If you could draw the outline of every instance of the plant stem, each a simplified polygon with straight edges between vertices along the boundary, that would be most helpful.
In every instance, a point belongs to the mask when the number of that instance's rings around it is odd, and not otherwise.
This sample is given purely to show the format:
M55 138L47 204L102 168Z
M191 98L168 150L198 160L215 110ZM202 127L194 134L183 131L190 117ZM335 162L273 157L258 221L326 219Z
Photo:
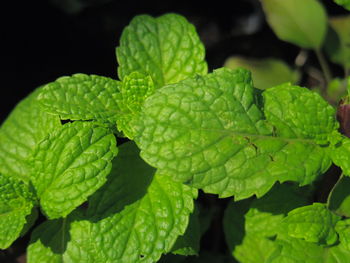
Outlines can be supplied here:
M326 82L326 87L330 82L332 78L330 69L328 64L323 54L319 49L315 49L315 52L318 60L323 72Z

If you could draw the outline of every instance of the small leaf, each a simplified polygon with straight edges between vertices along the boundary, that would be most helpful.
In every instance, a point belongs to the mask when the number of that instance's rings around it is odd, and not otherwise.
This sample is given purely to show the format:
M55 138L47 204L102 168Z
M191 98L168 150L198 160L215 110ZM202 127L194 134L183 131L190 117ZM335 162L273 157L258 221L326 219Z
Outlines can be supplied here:
M332 245L337 241L338 237L335 228L336 223L340 220L340 217L334 214L328 210L324 204L318 203L314 203L313 205L297 208L290 212L289 212L287 217L283 221L283 223L289 236L306 240L308 242L312 242L321 244Z
M124 77L120 90L121 92L118 101L119 106L122 112L121 114L116 115L117 121L118 130L123 131L124 135L131 139L133 138L134 134L132 122L136 119L141 109L144 100L154 92L154 84L150 76L145 75L137 72L134 72Z
M0 249L5 249L9 247L20 235L25 233L28 228L24 229L27 222L27 218L32 212L35 213L33 209L35 201L34 195L26 184L19 180L12 177L5 176L0 173Z
M297 71L293 71L284 61L272 58L260 59L250 59L237 56L234 56L227 59L224 66L233 69L240 67L245 68L251 71L254 84L255 87L263 90L286 82L297 83L299 78L299 75Z
M174 83L197 74L207 74L207 65L205 61L205 52L204 47L199 38L193 25L189 23L184 17L174 14L167 14L156 18L145 15L135 17L127 27L123 31L120 41L120 45L116 50L119 65L118 70L118 74L121 81L126 76L135 71L151 76L157 88L164 86L165 84Z
M32 181L40 201L41 207L46 215L52 219L66 216L75 208L81 204L100 187L104 184L111 169L111 161L117 153L116 143L114 135L107 129L100 127L95 127L94 123L90 122L76 122L72 123L68 123L59 130L52 133L43 141L38 146L33 156L33 168Z
M20 178L25 181L29 181L29 176L31 168L28 160L37 144L47 136L50 132L61 127L60 119L56 116L50 115L42 111L36 100L37 95L41 92L42 88L38 88L32 93L18 104L1 126L0 131L0 172L5 175Z
M342 6L346 9L350 11L350 0L334 0L337 4Z
M350 29L350 15L345 16L340 16L329 18L330 28L328 32L325 44L325 49L330 58L332 62L337 63L341 65L345 68L350 68L350 33L349 35Z
M342 176L344 177L341 177L332 190L328 199L328 206L330 210L339 215L342 216L350 217L350 191L349 193L350 185L350 177L346 176Z
M114 123L116 121L116 117L120 112L117 102L118 94L119 94L120 82L109 78L95 75L76 74L70 77L62 77L46 85L40 93L38 99L45 111L51 114L58 115L63 119L78 120L95 120L103 122L110 122Z
M142 157L151 165L178 181L185 182L208 193L218 194L222 197L235 196L236 200L244 199L255 194L259 197L266 193L276 181L295 181L303 185L311 183L320 174L327 170L331 163L325 149L317 145L328 141L329 134L338 127L336 122L334 109L318 95L305 88L287 85L266 90L264 94L265 103L264 108L266 119L262 110L260 92L253 88L249 72L243 69L231 70L223 68L205 76L197 76L159 89L145 101L139 118L135 124L136 135L135 140L140 148Z
M320 49L323 43L327 29L327 18L326 13L322 5L316 0L261 0L267 20L269 24L275 33L280 39L297 45L303 48Z

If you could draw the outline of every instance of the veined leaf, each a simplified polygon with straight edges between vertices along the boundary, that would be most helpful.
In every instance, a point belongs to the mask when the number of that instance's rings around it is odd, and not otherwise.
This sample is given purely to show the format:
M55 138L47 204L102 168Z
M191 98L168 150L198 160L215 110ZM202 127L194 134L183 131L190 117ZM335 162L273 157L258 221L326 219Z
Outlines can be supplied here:
M137 71L151 76L157 88L170 83L175 83L183 79L199 74L207 74L207 65L204 60L205 56L205 52L204 47L199 38L193 25L188 22L184 17L174 14L167 14L156 18L146 15L137 16L131 22L123 31L120 41L120 46L116 49L118 64L119 62L118 75L121 80L132 72Z
M5 175L20 178L25 181L29 181L30 169L28 159L39 142L45 138L52 131L59 128L61 125L59 118L48 114L42 111L36 100L37 95L41 92L42 88L38 88L32 93L18 104L1 126L0 131L0 172Z
M21 234L24 234L24 228L27 222L26 217L30 215L34 206L35 199L34 195L26 184L18 179L0 174L0 249L5 249L9 247Z
M304 48L320 49L323 43L327 29L327 18L325 10L319 1L315 0L261 0L268 22L275 33L280 39L294 44Z
M335 227L336 223L340 220L340 217L334 214L326 208L325 204L318 203L314 203L313 205L297 208L290 212L287 217L283 220L283 224L285 225L288 235L295 238L300 238L305 240L311 242L322 244L331 245L335 243L338 239L337 232L336 234Z
M162 254L170 251L178 236L184 234L189 220L189 215L194 209L193 200L196 196L197 192L189 187L173 181L168 177L155 174L155 170L147 165L139 156L138 150L133 143L127 143L120 146L120 152L113 164L113 169L106 184L89 199L89 207L85 215L74 213L70 214L66 222L71 222L69 226L64 226L64 219L46 222L60 224L53 233L44 229L55 228L49 225L33 233L32 243L28 248L29 263L43 262L52 263L58 255L62 262L72 262L103 263L107 262L134 263L138 262L147 263L156 262ZM60 242L64 249L59 250L56 245ZM54 236L60 236L57 242ZM64 234L59 234L65 229ZM49 242L43 242L46 238ZM46 253L44 258L41 256Z
M44 213L51 219L60 217L64 217L83 202L100 187L104 184L111 169L111 161L117 153L116 142L114 135L107 129L100 127L95 127L94 122L75 122L66 124L59 130L52 133L43 141L39 144L34 153L32 162L33 168L33 173L31 178L37 194L40 199L40 203Z
M38 97L39 102L45 111L51 114L59 115L61 119L82 120L95 120L103 122L110 122L115 123L116 117L120 111L117 101L117 97L119 96L120 82L109 78L95 75L76 74L70 77L62 77L44 86Z
M158 90L144 102L142 112L137 123L135 140L140 148L142 157L151 165L179 181L188 183L194 187L202 189L206 192L219 194L222 198L234 195L237 200L249 197L254 194L261 196L267 192L276 181L292 180L304 185L310 183L330 166L331 162L324 149L317 144L327 142L328 135L337 127L334 109L318 95L304 88L287 85L266 90L264 94L264 113L261 109L261 99L257 90L253 88L252 80L248 71L241 69L236 70L220 69L211 74L187 79L178 83L166 86ZM283 97L288 103L277 104L283 100L274 101L274 99Z
M138 115L141 110L141 107L145 99L149 96L154 93L154 84L150 76L145 75L137 72L134 72L124 77L120 90L120 96L117 101L122 112L121 114L116 115L118 129L124 133L128 138L132 139L134 135L133 126L132 124L134 120Z

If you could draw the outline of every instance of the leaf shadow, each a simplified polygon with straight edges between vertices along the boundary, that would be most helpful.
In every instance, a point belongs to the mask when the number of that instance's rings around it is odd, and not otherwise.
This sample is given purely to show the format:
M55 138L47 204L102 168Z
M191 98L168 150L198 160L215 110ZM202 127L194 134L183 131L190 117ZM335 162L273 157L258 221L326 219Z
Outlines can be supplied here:
M139 154L139 150L133 142L128 142L120 146L120 151L117 157L113 161L113 166L111 172L107 177L106 183L93 195L89 198L88 207L85 213L86 219L92 222L97 222L103 219L114 215L121 212L124 208L137 202L145 196L154 176L156 169L145 163L141 158Z

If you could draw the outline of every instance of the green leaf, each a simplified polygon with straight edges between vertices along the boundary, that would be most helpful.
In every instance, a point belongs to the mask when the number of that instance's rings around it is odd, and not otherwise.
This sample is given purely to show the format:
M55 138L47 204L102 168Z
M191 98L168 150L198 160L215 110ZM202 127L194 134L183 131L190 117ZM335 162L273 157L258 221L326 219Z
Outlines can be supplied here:
M265 237L272 237L276 235L278 231L278 227L287 213L296 208L307 204L308 202L307 198L302 194L301 190L292 185L284 184L281 185L277 184L265 195L261 198L255 200L251 203L249 211L245 215L245 232L264 236Z
M120 82L109 78L95 75L76 74L70 77L62 77L46 85L40 93L38 99L44 110L50 114L59 115L61 119L80 120L95 120L103 122L110 122L114 123L120 111L117 101L120 87Z
M84 202L92 194L105 183L106 177L109 173L111 169L111 161L117 153L116 142L114 135L107 129L100 127L95 127L94 122L76 122L72 123L68 123L49 135L46 139L39 144L34 153L32 162L33 168L32 181L37 194L40 199L41 208L48 217L52 219L66 216L75 208Z
M124 135L131 139L133 138L134 134L132 122L136 119L141 109L144 100L154 92L154 84L150 76L145 75L137 72L134 72L124 77L120 90L120 97L117 101L122 112L121 114L116 115L117 119L117 123L118 129L124 133Z
M328 263L328 261L324 261L324 250L322 246L318 246L317 244L308 242L304 240L300 239L283 236L278 236L280 237L274 242L279 246L269 258L265 263L320 263L325 262L323 263Z
M332 62L337 63L341 65L345 68L350 68L350 33L349 35L350 29L350 14L345 16L341 16L333 17L329 19L330 28L328 32L325 44L325 49L330 58Z
M275 242L279 247L277 248L266 262L267 263L338 263L349 262L350 256L350 251L345 248L342 244L334 245L336 246L325 247L300 239L279 235Z
M160 258L161 254L169 252L179 235L184 234L188 224L190 214L194 208L193 200L196 196L197 192L185 185L172 181L169 177L156 174L154 169L145 164L138 154L138 150L133 143L127 143L120 146L120 151L118 158L114 159L113 168L106 184L89 199L89 206L84 216L74 212L68 216L67 223L72 224L64 226L64 220L48 221L52 222L60 222L55 234L43 230L32 238L32 243L29 247L28 253L32 263L36 262L51 263L56 256L63 258L63 262L118 262L125 263L144 262L148 263L155 262ZM60 251L48 242L42 242L45 235L54 242L60 242L64 249ZM41 257L42 251L48 251L45 260L36 260ZM59 233L63 228L67 230L63 234ZM53 236L60 236L58 240ZM53 227L47 225L47 229Z
M120 46L116 49L118 64L119 62L118 75L121 80L132 72L137 71L151 76L157 88L161 87L166 84L175 83L181 80L196 74L207 74L207 65L205 61L205 52L204 47L199 38L193 25L189 23L184 17L174 14L167 14L156 18L145 15L135 17L127 27L123 31L120 41Z
M267 90L263 94L265 100L264 109L265 115L269 122L273 124L276 129L276 134L282 136L293 138L315 139L320 144L327 144L331 133L339 127L339 125L335 118L335 109L324 100L318 93L310 91L306 88L284 84Z
M35 213L33 210L35 199L34 195L26 184L18 179L0 174L0 249L5 249L9 247L20 235L25 233L28 228L25 227L27 221L27 217L30 217L31 213Z
M335 145L331 148L331 153L330 153L332 160L336 165L340 167L345 175L350 176L350 139L343 136L343 140L339 143Z
M294 180L302 185L311 183L317 176L327 170L331 163L324 149L316 144L327 141L328 136L337 126L334 109L318 95L304 88L289 85L269 89L264 92L265 103L264 108L266 119L261 109L261 101L258 90L254 89L249 72L243 69L231 70L223 68L203 77L197 76L162 88L146 99L140 117L135 126L136 133L135 140L140 148L142 157L151 165L178 181L189 183L194 187L203 189L205 192L219 194L221 198L234 195L236 200L243 199L255 194L259 197L266 193L276 181ZM277 104L285 99L287 103Z
M348 250L350 256L350 219L346 219L344 220L338 221L335 227L336 230L339 236L340 244L341 242L342 246Z
M337 3L337 4L342 6L346 9L350 11L350 0L335 0L333 1Z
M350 217L350 191L349 193L350 185L350 177L346 176L342 176L336 184L332 190L328 198L328 208L335 213L341 216L343 216Z
M264 262L277 247L271 239L279 232L279 227L283 219L289 211L295 208L306 204L307 200L299 190L292 185L282 184L283 185L276 184L266 195L259 199L251 200L245 200L237 202L231 202L225 211L224 222L225 237L230 250L236 259L243 263L258 262Z
M176 242L172 248L172 253L174 254L188 256L194 255L198 256L200 246L201 228L200 229L199 212L197 206L196 208L190 217L189 224L184 235L180 236L179 237L176 241Z
M49 133L61 126L60 121L58 117L47 114L41 110L36 100L37 95L43 88L38 88L32 93L18 104L1 126L0 131L0 172L5 175L19 178L28 182L31 168L28 162L28 159L36 146Z
M227 59L224 66L233 69L240 67L246 68L252 72L252 77L254 82L254 86L259 89L263 90L283 83L288 82L294 83L298 82L299 76L298 72L291 69L284 61L277 59L272 58L260 59L250 59L238 56L232 56Z
M98 254L90 240L90 234L91 224L89 221L81 220L80 216L76 212L72 212L68 217L44 222L35 229L32 234L30 243L27 249L27 257L28 263L38 263L36 262L49 263L75 262L94 263L103 263L94 259Z
M275 251L277 246L273 241L263 237L252 234L247 234L244 238L241 244L237 245L234 250L233 255L240 263L254 263L259 262L264 263L271 255Z
M327 29L327 18L325 10L319 1L315 0L261 0L267 20L267 21L275 33L280 39L297 45L303 48L320 49L323 43Z
M193 198L196 198L197 191L180 183L174 182L170 177L156 174L154 169L148 166L139 156L138 150L132 142L120 146L120 153L113 166L113 170L109 177L109 181L90 199L88 215L100 214L101 219L92 225L91 232L92 241L101 253L102 262L123 262L127 263L140 262L156 262L163 253L170 252L179 235L183 235L187 227L190 213L194 210ZM109 209L106 209L108 203L112 205Z
M336 234L335 227L336 223L340 220L340 217L334 214L326 208L325 204L318 203L314 203L313 205L306 206L294 209L293 211L289 212L287 217L283 221L283 223L289 236L306 240L308 242L312 242L322 244L331 245L335 243L338 239L337 232Z

